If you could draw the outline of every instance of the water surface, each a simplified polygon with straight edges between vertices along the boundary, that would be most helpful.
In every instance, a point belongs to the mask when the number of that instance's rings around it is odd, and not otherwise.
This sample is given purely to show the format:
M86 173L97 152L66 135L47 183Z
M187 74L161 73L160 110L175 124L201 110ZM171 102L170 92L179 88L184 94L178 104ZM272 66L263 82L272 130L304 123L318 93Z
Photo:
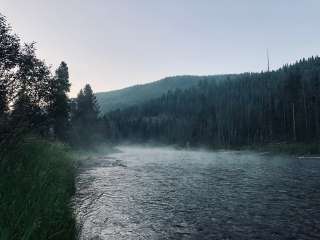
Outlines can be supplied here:
M116 153L96 159L80 173L77 179L77 191L75 200L76 212L81 230L81 239L106 239L110 240L133 239L294 239L320 239L320 159L300 159L292 157L250 152L234 151L220 151L216 152L176 150L168 148L120 147L121 152Z

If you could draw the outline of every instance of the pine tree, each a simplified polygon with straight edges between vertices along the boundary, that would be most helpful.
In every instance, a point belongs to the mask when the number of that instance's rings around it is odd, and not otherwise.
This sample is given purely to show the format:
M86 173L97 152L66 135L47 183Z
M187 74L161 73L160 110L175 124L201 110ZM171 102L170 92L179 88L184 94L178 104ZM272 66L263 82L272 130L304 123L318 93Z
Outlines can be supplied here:
M82 112L83 110L83 116L88 122L92 122L97 120L98 119L99 109L96 97L95 96L93 93L91 86L88 84L86 84L83 90L83 101L80 101L79 104L79 110L80 108Z
M73 137L76 144L89 147L92 144L97 141L99 135L100 137L100 132L99 125L100 127L99 118L99 109L96 98L91 87L88 83L83 89L81 89L75 101L76 102L72 120L73 128Z
M69 74L67 65L65 62L61 62L61 63L57 70L56 70L54 78L51 79L50 85L50 89L51 93L49 99L50 97L50 102L48 108L48 110L53 127L55 136L59 139L64 141L67 140L68 135L68 131L70 123L70 108L68 95L67 95L70 90Z

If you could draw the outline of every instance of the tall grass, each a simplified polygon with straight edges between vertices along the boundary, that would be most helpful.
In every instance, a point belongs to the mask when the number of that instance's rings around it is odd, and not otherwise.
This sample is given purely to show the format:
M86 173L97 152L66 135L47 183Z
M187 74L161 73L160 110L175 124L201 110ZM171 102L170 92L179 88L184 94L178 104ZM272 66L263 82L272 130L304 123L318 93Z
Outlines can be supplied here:
M71 198L74 192L74 179L75 173L71 154L67 147L61 144L55 144L44 141L36 140L32 140L21 144L10 151L0 161L0 240L7 240L11 239L28 240L55 239L59 240L70 239L74 239L75 235L75 222L70 204Z

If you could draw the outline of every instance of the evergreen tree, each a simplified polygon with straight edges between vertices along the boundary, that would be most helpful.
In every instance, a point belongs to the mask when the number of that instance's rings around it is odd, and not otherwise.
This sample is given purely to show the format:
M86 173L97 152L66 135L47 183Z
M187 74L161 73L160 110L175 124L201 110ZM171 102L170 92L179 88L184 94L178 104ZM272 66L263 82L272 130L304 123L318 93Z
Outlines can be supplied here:
M83 90L83 97L81 96L80 95L80 100L78 105L78 109L85 121L89 122L93 122L97 121L99 112L99 109L97 101L95 96L93 93L91 86L88 84L86 84Z
M69 76L67 64L65 62L61 62L61 63L57 70L56 70L54 78L51 79L50 84L50 89L51 93L49 97L49 102L48 110L51 121L53 126L54 132L57 138L61 140L66 141L68 136L68 131L70 123L70 108L68 95L67 95L70 90Z
M95 143L99 139L101 134L100 131L100 122L98 117L99 115L99 109L96 98L94 94L90 85L86 84L84 88L85 89L81 89L75 101L75 105L72 122L73 126L73 139L75 144L85 146L90 146Z

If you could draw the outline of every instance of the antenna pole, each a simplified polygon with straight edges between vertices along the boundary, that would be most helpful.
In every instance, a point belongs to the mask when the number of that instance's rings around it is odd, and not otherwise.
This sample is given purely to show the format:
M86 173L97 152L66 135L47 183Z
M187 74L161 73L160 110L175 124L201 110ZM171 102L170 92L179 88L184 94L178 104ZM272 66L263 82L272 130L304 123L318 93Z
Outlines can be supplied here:
M268 63L267 67L267 71L270 72L270 64L269 55L269 51L267 47L267 53L266 51L267 55L267 65Z

